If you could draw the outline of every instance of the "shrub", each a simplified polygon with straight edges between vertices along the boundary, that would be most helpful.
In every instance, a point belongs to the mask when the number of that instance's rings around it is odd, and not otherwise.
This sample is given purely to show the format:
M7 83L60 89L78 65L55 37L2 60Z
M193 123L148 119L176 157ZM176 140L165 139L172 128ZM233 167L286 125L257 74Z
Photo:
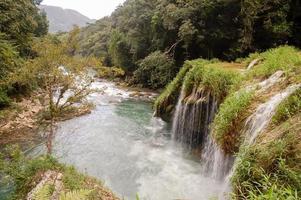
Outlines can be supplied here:
M122 69L118 67L97 67L97 76L100 78L109 78L107 79L121 78L125 76L125 71Z
M0 88L0 109L10 105L10 101L11 101L9 97L7 95L6 91L5 91Z
M38 172L42 172L51 169L61 169L62 165L58 164L56 160L49 156L45 156L34 159L27 159L18 147L12 146L3 151L4 154L0 158L0 174L8 175L13 182L15 187L15 190L12 199L22 199L29 192L31 188L31 184L34 180L35 176ZM5 153L6 157L3 157Z
M87 176L76 171L74 167L69 167L57 162L57 160L50 156L41 156L34 158L29 158L24 156L17 146L13 146L5 149L0 156L0 175L5 178L0 180L4 185L6 180L13 186L13 191L9 195L9 199L24 199L31 190L40 180L40 175L49 170L59 172L63 174L62 180L63 184L63 189L60 193L60 199L75 199L74 197L82 199L102 199L108 195L112 195L112 199L115 199L114 195L107 189L102 186L102 184L95 179ZM35 199L49 199L49 196L53 193L54 185L50 183L45 185L34 194Z
M228 153L232 153L238 150L240 144L239 125L241 123L243 115L246 109L251 103L253 96L254 92L248 92L244 90L240 90L228 96L225 100L220 106L219 110L213 122L212 129L213 127L213 136L216 140L218 144L222 147L222 149Z
M176 70L177 70L173 59L170 58L165 54L159 51L157 51L152 53L142 60L138 62L138 69L134 72L133 79L133 83L136 84L140 84L144 87L155 89L161 88L168 84L174 77L176 74Z

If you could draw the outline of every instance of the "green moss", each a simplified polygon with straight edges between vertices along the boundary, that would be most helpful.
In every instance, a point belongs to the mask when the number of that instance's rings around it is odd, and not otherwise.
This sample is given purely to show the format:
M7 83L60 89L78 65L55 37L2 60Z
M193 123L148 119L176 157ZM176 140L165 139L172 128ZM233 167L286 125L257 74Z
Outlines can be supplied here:
M189 95L194 87L202 87L213 92L211 93L216 96L221 101L228 93L233 85L239 82L241 79L240 73L234 70L226 68L223 68L222 63L220 63L216 60L212 60L196 59L198 60L186 61L183 67L176 77L166 88L163 92L157 99L154 105L156 112L158 116L162 116L162 114L167 113L167 107L169 111L171 105L175 106L181 90L182 85L186 95Z
M299 199L301 194L301 165L300 132L301 128L300 115L287 122L283 123L272 131L264 133L261 139L262 143L258 142L248 147L242 147L238 156L234 175L232 179L233 191L233 199L278 199L282 200L289 199Z
M170 113L171 109L170 108L171 105L175 105L181 89L184 78L187 72L193 67L191 63L191 61L186 61L184 65L181 69L180 71L170 84L168 84L164 91L161 94L156 100L154 104L154 107L158 116L162 116L163 114ZM166 109L169 108L168 110Z
M250 105L252 100L254 96L254 91L248 92L242 89L240 91L233 93L226 98L224 102L220 106L219 111L216 116L212 125L213 129L213 135L219 145L228 153L232 153L239 148L240 135L239 124L241 123L241 119L246 111L246 108Z
M222 63L216 63L213 61L205 63L195 64L193 69L187 73L184 82L184 90L186 94L190 94L194 88L202 88L211 91L213 95L220 100L226 97L230 90L233 85L238 83L241 79L240 73L234 70L223 67Z
M277 110L275 114L272 119L273 124L278 125L282 122L287 120L288 119L301 111L301 89L299 89L295 92L278 106Z
M247 60L249 61L253 59L258 58L262 60L262 62L257 66L252 69L249 74L249 78L260 77L265 78L271 75L277 71L279 70L283 70L286 74L288 76L294 76L296 72L296 71L300 71L301 61L301 55L298 49L295 48L290 46L280 46L280 47L272 49L269 50L263 53L257 54L259 53L251 54Z

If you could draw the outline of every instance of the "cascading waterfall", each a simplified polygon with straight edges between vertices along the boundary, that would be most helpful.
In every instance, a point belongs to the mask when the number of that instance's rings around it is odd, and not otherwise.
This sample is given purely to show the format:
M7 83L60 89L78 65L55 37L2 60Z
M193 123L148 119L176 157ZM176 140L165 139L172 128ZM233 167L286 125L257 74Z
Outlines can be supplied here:
M210 130L209 126L213 119L217 110L218 104L214 96L208 91L201 89L194 88L190 96L186 97L183 88L177 104L175 115L173 121L173 126L172 130L174 139L184 145L191 149L202 146L206 138L209 134Z
M296 85L291 85L281 92L273 96L266 102L258 106L258 107L254 113L250 116L249 116L247 120L244 128L242 132L246 137L245 141L244 142L245 145L249 145L253 144L259 134L263 132L266 129L275 113L277 108L281 102L285 100L287 98L298 89L301 87L301 83ZM227 195L231 190L231 183L230 181L235 171L236 166L235 162L230 172L226 177L224 185L223 192L220 194L219 199L225 199Z
M252 144L260 133L267 127L275 113L276 109L280 103L284 100L299 88L300 88L301 84L297 84L299 85L292 85L288 87L283 91L273 96L270 100L265 103L261 104L251 116L247 119L246 124L244 130L244 135L246 135L246 139L245 143L248 144Z
M212 177L220 180L225 179L227 180L229 176L229 172L230 172L234 162L234 156L230 155L224 153L211 137L208 133L204 147L201 159L203 165L202 169L204 174L208 175ZM246 90L249 91L253 90L257 88L259 93L265 91L270 88L277 83L281 81L284 73L283 71L277 71L267 79L259 83L246 87ZM272 104L266 104L270 105L266 112L271 111L273 106L277 107L279 103L274 105L274 101ZM259 122L264 122L265 120L259 118ZM253 114L255 115L259 115L259 111ZM263 109L266 105L262 105ZM277 99L277 97L274 98Z
M191 149L198 147L202 147L202 154L201 158L202 164L202 171L204 175L212 177L216 179L224 181L224 188L222 193L220 194L219 199L225 199L227 195L231 190L230 180L235 170L235 161L234 156L225 154L215 142L210 133L210 125L213 120L218 108L219 104L210 91L194 88L188 98L182 88L180 97L179 97L173 121L173 135L174 139L187 146ZM244 128L241 134L246 136L245 143L248 145L252 144L260 133L267 127L276 111L277 106L301 86L300 84L287 87L286 89L270 98L268 101L260 105L256 110L247 120ZM265 80L257 84L247 87L246 90L255 90L259 93L266 91L274 85L282 80L283 71L277 71L277 72Z
M221 149L215 142L211 137L209 133L206 140L201 158L202 166L202 173L206 175L214 178L220 180L222 180L227 176L233 165L234 157L231 155L225 154Z

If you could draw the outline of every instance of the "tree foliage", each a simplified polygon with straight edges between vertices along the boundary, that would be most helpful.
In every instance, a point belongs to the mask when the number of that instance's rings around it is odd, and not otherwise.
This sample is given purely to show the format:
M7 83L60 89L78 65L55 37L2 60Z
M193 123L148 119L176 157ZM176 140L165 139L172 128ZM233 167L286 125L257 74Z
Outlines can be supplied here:
M171 56L175 61L177 68L173 68L177 71L186 59L193 59L201 57L206 59L217 58L229 60L233 60L239 57L247 55L251 52L260 51L283 44L289 44L301 46L301 40L299 32L301 31L301 5L299 1L291 0L242 0L232 0L228 1L210 0L127 0L124 4L116 9L111 16L102 19L84 29L81 33L81 48L80 52L85 55L92 54L105 57L108 65L118 65L130 71L134 71L139 68L137 61L143 59L153 52L158 51L165 52Z
M30 51L30 43L33 36L40 36L47 33L48 26L45 15L40 13L35 3L39 4L38 3L42 1L24 0L18 0L17 2L12 0L7 0L3 1L0 1L0 11L1 9L0 18L0 32L5 33L8 37L8 39L15 43L20 51L21 55L29 55Z
M23 60L27 57L32 56L31 43L34 37L40 37L46 35L48 31L48 24L45 13L40 12L37 7L41 2L41 0L21 0L17 1L9 0L0 1L0 72L0 107L8 105L9 100L8 93L15 92L19 92L24 89L17 84L9 80L12 74L22 67Z
M142 85L142 86L155 89L164 87L166 85L172 80L175 75L175 65L173 59L169 58L166 54L159 52L161 51L157 51L152 53L148 56L142 60L138 62L138 64L139 68L134 72L133 80L134 82Z

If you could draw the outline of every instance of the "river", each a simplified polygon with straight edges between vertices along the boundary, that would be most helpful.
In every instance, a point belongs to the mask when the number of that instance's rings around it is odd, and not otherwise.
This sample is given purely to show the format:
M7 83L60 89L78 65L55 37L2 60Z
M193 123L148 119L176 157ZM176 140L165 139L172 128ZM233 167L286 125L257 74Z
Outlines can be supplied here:
M93 83L93 88L102 90L89 96L89 100L95 104L95 109L90 114L59 123L54 144L54 155L62 162L70 165L74 165L78 170L89 175L100 179L120 197L129 200L134 200L137 193L141 200L203 200L217 196L223 184L201 174L201 164L198 159L183 150L180 145L173 141L171 137L170 125L157 118L152 118L153 112L151 103L139 98L130 98L132 92L117 87L114 83L105 81L98 81Z

